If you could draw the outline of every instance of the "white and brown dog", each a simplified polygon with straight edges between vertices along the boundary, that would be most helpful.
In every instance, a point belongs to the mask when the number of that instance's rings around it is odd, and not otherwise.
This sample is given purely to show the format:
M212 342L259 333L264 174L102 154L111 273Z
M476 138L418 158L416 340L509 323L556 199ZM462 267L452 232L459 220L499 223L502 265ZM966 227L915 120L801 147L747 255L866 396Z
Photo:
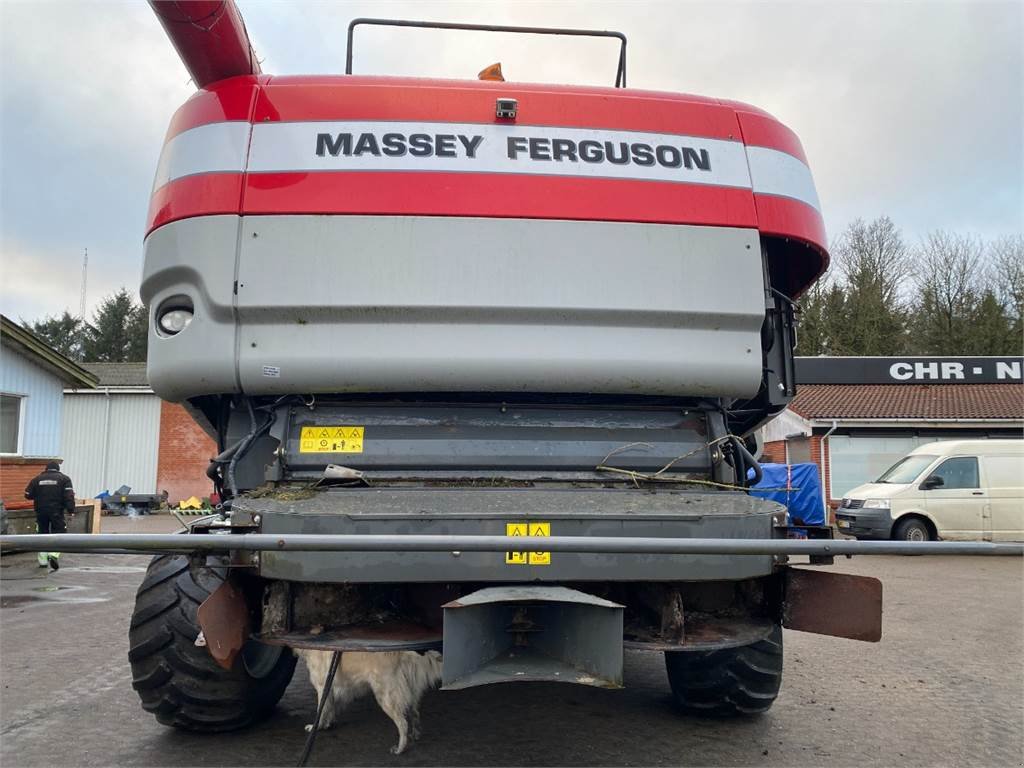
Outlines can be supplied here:
M371 691L381 707L398 729L399 741L391 750L395 754L403 753L411 740L419 737L419 705L425 693L441 681L442 655L436 651L428 651L422 654L405 651L401 652L343 652L319 725L322 731L333 725L337 711L356 698ZM305 661L313 685L317 692L318 707L325 694L324 690L333 652L296 649L294 653ZM306 725L306 731L311 731L314 724Z

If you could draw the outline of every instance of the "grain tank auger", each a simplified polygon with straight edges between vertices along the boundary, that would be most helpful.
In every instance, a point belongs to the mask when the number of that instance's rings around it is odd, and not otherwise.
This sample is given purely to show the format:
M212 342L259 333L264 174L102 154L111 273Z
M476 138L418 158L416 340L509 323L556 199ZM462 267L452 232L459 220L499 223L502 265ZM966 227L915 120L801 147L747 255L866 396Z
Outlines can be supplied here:
M794 302L826 267L828 256L819 203L801 144L792 131L760 109L731 101L632 89L347 75L281 77L262 74L234 2L150 2L200 90L174 113L156 174L147 226L142 296L150 311L148 378L158 396L185 404L219 445L209 471L224 508L180 536L62 539L61 549L159 550L138 593L130 634L133 686L162 723L197 730L234 729L267 714L285 690L296 662L287 647L376 650L443 648L446 688L532 678L620 687L623 647L664 653L673 693L684 712L703 714L763 713L778 694L782 670L782 626L875 641L881 633L881 586L876 580L788 568L786 554L804 553L821 563L857 544L831 541L830 529L790 529L783 508L745 493L759 471L754 430L784 409L793 395ZM620 42L616 84L625 87L625 37ZM201 627L216 658L193 642Z

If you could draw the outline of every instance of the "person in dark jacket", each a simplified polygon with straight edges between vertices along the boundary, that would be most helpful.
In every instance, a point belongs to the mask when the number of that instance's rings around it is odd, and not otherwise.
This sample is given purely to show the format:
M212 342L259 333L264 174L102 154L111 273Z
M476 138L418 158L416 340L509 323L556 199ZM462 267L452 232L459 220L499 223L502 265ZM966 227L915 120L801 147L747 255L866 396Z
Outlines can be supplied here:
M66 533L65 512L73 515L75 507L73 486L70 478L60 472L58 462L50 461L44 471L31 480L25 491L25 498L34 501L38 532L43 534L58 533ZM55 571L59 568L59 552L39 552L37 555L39 567L48 566Z

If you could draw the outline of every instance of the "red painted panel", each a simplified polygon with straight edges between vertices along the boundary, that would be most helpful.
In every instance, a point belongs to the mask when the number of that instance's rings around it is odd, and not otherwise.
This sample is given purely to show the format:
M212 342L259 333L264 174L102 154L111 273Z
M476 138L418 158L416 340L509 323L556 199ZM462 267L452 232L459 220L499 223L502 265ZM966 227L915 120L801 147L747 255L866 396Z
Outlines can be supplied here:
M506 83L500 88L469 87L457 81L437 85L428 81L393 80L365 83L362 79L338 77L311 84L290 84L277 77L261 89L252 122L330 120L384 120L494 123L496 96L514 97L519 101L518 124L580 127L658 132L737 140L739 132L734 110L704 101L696 102L664 95L641 97L628 92L553 91L539 86L517 86Z
M801 142L795 133L787 127L767 115L740 111L737 114L744 143L749 146L757 146L775 149L785 152L801 160L804 164L808 164Z
M154 229L171 221L200 215L237 214L240 210L243 175L236 173L211 173L182 177L164 185L153 193L147 218L146 235Z
M165 141L170 139L188 129L212 123L227 121L250 120L260 78L254 77L238 77L218 83L207 89L198 91L176 111L171 120Z
M283 121L318 120L385 120L494 123L494 99L499 95L519 98L522 125L554 125L671 133L727 139L742 138L746 144L779 149L807 162L797 134L764 112L748 105L659 92L492 83L336 76L290 78L255 76L231 78L196 93L173 117L167 138L190 128L222 120ZM253 91L258 89L258 97L253 107Z
M302 214L431 215L543 218L698 224L716 226L756 227L752 194L746 189L645 181L499 174L355 172L322 172L314 173L248 174L242 212L246 214Z
M802 202L786 197L755 194L754 198L757 212L758 228L762 235L768 237L779 237L808 244L808 248L787 248L791 265L787 284L783 289L793 298L799 297L827 269L829 262L826 233L821 215L812 207Z
M824 251L827 250L827 238L822 217L813 207L791 198L770 195L754 194L756 206L758 226L763 235L777 235L802 240Z

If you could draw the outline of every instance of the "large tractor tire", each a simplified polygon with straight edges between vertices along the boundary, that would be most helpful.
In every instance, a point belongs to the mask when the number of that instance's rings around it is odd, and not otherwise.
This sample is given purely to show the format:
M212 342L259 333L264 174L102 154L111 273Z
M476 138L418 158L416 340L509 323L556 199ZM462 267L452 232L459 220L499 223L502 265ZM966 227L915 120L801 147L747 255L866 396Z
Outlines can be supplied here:
M191 573L186 555L164 555L153 558L138 592L129 630L129 658L133 679L132 685L141 698L143 708L153 714L160 723L190 731L217 732L242 728L269 715L281 698L293 675L297 659L290 650L249 641L229 671L214 662L206 647L196 647L195 640L200 631L197 616L198 607L221 583L225 573L203 568Z
M724 717L761 714L771 707L778 695L781 686L783 662L783 639L781 626L776 625L764 639L748 645L711 651L680 651L666 652L665 657L670 685L677 705L686 714L708 717Z

